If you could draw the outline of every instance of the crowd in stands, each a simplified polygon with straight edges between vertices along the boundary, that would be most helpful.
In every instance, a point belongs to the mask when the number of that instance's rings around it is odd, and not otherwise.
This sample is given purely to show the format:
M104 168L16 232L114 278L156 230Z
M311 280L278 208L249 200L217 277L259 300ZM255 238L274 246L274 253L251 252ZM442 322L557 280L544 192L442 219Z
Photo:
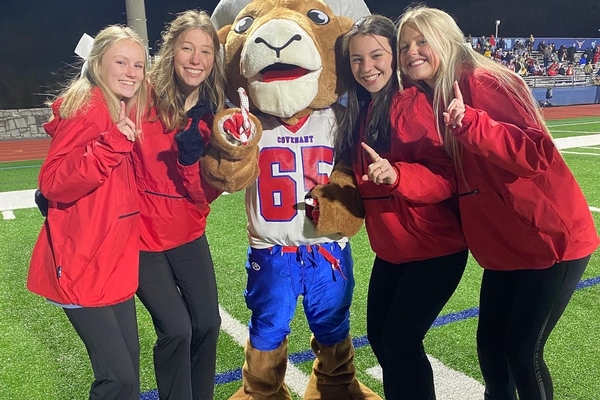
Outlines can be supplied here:
M531 76L569 76L583 74L591 78L593 84L600 85L600 45L593 42L582 52L578 52L574 43L569 47L562 45L556 49L555 43L547 43L543 40L537 43L532 35L523 41L516 40L512 48L508 48L506 41L502 38L496 38L493 34L488 37L483 36L473 41L470 35L466 41L471 44L474 50L496 61L524 77ZM598 73L594 74L597 69Z

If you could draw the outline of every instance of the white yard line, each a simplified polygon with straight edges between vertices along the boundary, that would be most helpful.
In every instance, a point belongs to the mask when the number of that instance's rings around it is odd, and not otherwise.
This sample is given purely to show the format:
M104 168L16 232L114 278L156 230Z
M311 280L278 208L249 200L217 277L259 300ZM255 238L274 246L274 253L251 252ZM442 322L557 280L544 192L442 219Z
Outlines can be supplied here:
M568 123L561 123L557 124L547 123L547 126L550 128L565 126L587 125L592 124L596 124L599 122L595 121L585 121L587 122Z
M589 209L594 212L600 212L600 208L589 206Z
M481 399L484 390L483 385L474 379L469 377L461 372L452 369L446 366L436 359L428 355L430 361L434 372L435 380L435 388L438 400L477 400ZM248 328L228 314L226 310L220 307L220 312L222 320L221 329L230 335L236 343L242 347L245 347L248 336ZM306 388L308 382L309 376L301 371L294 365L289 360L285 380L290 390L302 397ZM370 375L382 382L382 371L380 365L366 370Z
M584 134L596 134L599 132L597 131L581 131L563 130L558 130L552 129L552 134L561 133L565 133Z
M561 154L570 154L581 155L596 156L600 156L600 153L593 153L583 152L565 151L561 151Z
M16 219L13 210L36 207L34 197L35 189L28 190L5 192L0 192L0 212L4 220L9 220Z
M484 387L480 382L462 373L449 368L433 357L428 355L433 371L436 396L439 400L479 400L483 397ZM383 381L382 370L380 366L367 369L367 373L381 382Z
M15 218L15 216L12 210L4 210L6 211L1 211L2 216L4 220L14 220Z
M219 306L221 318L222 320L221 329L230 335L237 344L244 348L248 338L248 327L235 319L224 309L220 306ZM297 394L298 396L303 397L309 379L308 375L304 373L292 363L288 361L285 381L291 391Z
M559 150L578 147L583 147L600 144L600 134L596 134L594 135L579 136L560 138L555 138L554 141L556 145Z

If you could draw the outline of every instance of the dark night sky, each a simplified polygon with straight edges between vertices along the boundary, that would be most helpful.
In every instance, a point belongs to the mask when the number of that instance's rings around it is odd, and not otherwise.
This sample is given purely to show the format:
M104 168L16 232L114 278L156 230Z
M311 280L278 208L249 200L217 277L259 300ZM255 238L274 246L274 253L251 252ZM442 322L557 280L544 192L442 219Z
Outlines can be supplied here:
M114 23L126 24L125 0L0 0L0 109L33 107L41 105L46 98L43 94L55 86L60 73L68 71L67 64L78 60L72 51L83 32L93 35L105 26ZM465 34L477 36L494 34L495 20L500 19L499 36L524 37L532 33L537 37L598 37L600 25L600 0L478 0L472 1L448 0L426 1L429 6L441 8L454 15ZM145 0L149 41L150 45L157 41L166 21L170 21L175 13L192 8L201 8L211 13L218 0ZM371 11L396 19L411 1L395 0L365 0Z

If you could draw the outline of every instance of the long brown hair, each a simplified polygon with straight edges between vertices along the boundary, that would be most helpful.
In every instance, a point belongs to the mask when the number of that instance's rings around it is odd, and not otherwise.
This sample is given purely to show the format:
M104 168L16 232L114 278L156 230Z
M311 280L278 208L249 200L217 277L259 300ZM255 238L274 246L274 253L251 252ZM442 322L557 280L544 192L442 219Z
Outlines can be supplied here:
M201 29L212 39L214 52L213 53L214 60L213 67L209 75L201 84L199 90L199 99L206 98L214 105L217 111L221 110L225 103L226 83L224 70L221 58L219 54L220 45L217 33L206 11L188 10L177 15L162 34L162 41L155 62L149 74L149 81L153 91L152 105L157 109L158 117L164 122L168 129L183 128L187 122L187 117L184 107L184 100L181 95L175 78L174 63L174 56L180 49L180 44L184 34L191 29Z
M359 138L359 117L369 104L371 100L370 94L355 80L351 70L350 62L349 47L352 38L359 35L380 36L387 38L392 51L392 62L396 63L396 31L393 21L381 15L374 14L358 20L349 31L344 34L336 49L338 53L337 57L338 75L340 82L347 94L347 107L336 109L338 125L334 141L335 145L336 161L350 163L356 158L355 147ZM397 75L393 74L390 79L373 102L370 119L366 128L365 141L379 153L390 148L390 122L389 111L393 97L398 89ZM392 70L396 69L396 65L392 65Z

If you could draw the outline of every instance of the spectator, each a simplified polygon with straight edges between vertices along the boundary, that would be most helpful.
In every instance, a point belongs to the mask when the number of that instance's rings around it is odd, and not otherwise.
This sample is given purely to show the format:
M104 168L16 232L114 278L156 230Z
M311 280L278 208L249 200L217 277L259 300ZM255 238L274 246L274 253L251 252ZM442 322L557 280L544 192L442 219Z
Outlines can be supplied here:
M583 53L579 61L579 65L582 70L584 70L585 65L588 64L587 59L588 55L585 53Z
M575 43L573 43L567 50L567 61L570 63L574 64L575 62L575 56L576 50Z
M550 55L551 57L552 51L552 46L548 45L544 47L542 51L543 59L543 71L545 72L547 69L549 65Z
M544 50L548 47L545 41L541 41L538 46L537 51L541 54L543 54Z
M572 64L569 64L565 73L566 76L570 76L574 75L574 72Z
M525 47L526 47L528 52L531 54L533 50L535 40L533 34L530 34L529 38L525 39Z
M600 46L596 46L598 47L595 47L594 53L592 61L593 64L597 64L600 60Z

